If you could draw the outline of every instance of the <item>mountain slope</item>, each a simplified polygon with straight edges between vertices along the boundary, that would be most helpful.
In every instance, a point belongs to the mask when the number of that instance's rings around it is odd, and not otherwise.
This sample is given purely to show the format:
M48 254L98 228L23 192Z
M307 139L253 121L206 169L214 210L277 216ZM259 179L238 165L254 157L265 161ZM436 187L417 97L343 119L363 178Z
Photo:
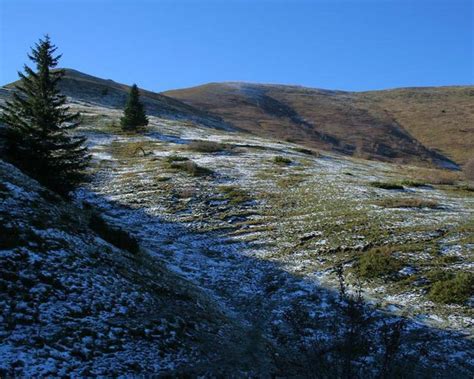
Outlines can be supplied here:
M122 109L71 99L71 110L80 112L85 120L76 132L87 137L92 159L90 170L91 180L73 194L76 205L66 204L13 167L0 161L0 229L0 286L0 350L0 376L86 376L151 375L221 377L308 377L316 372L326 377L337 377L350 358L355 377L377 377L386 351L394 352L389 325L402 325L397 357L392 357L393 377L444 377L471 378L474 367L472 300L463 297L453 305L431 296L434 286L443 286L459 276L472 279L473 196L458 174L351 158L331 153L317 154L293 144L151 115L147 129L130 135L116 126ZM96 212L110 225L117 226L137 240L142 250L135 255L106 243L87 223L87 208ZM349 292L363 291L356 327L348 301L342 301L336 267L343 267ZM303 123L294 112L282 105L276 111ZM268 98L265 108L274 112L276 100ZM366 276L360 277L358 266L366 267Z
M162 94L141 90L142 100L149 115L192 122L214 128L230 130L237 128L260 136L281 139L324 150L333 151L368 159L454 168L471 158L474 147L474 87L413 88L355 93L356 92L330 91L294 86L235 83L213 83L186 89L168 91ZM66 74L60 85L61 90L73 102L83 102L104 107L122 109L126 101L129 86L89 75L67 68ZM0 88L0 99L8 97L15 83Z
M131 253L106 242L89 227L87 212L66 202L25 175L13 166L0 160L0 377L51 377L78 376L85 377L172 373L193 376L247 370L256 373L260 369L248 352L240 352L238 346L243 330L199 289L166 269L162 263L150 257L146 251Z
M238 128L263 136L269 136L292 141L311 147L334 150L361 157L405 163L428 164L450 167L455 167L449 158L456 159L458 163L465 163L469 157L468 151L474 147L473 134L474 102L470 96L472 87L430 89L425 91L439 94L435 96L416 95L421 91L416 89L359 93L321 90L294 86L270 85L239 83L212 83L203 86L164 92L168 95L203 110L211 111ZM433 114L432 107L449 108L453 127L446 131L444 120L438 118L439 112ZM465 142L460 146L455 143L460 139ZM439 148L440 154L430 149ZM426 124L432 126L427 132ZM422 117L423 124L418 123ZM465 101L459 102L460 97Z
M474 86L455 86L448 87L405 88L382 91L363 92L357 95L361 102L367 102L369 107L377 106L386 109L388 113L414 137L427 147L436 149L460 164L466 163L469 159L474 157Z
M233 133L150 117L147 132L131 136L98 124L83 127L81 132L88 136L94 158L94 180L89 184L90 195L77 194L138 238L143 246L165 261L168 267L204 289L240 319L279 342L277 346L291 352L280 356L288 359L276 376L307 377L308 359L319 365L335 339L331 328L344 331L344 323L338 316L335 265L343 263L353 290L360 283L371 304L377 303L391 315L405 315L409 325L403 335L404 363L410 361L410 356L421 362L440 362L451 370L463 367L471 372L474 363L473 350L467 339L472 335L472 315L468 304L446 305L431 302L428 295L433 282L444 278L437 273L440 267L448 274L471 272L472 194L460 185L438 185L419 177L424 169L349 158L329 153L318 155L301 149L298 145L251 136L247 133ZM389 264L371 278L358 281L355 269L362 258L390 254ZM377 328L369 327L364 339L378 344ZM426 361L418 350L428 339L433 341ZM93 111L108 119L117 115L98 108ZM462 334L448 334L445 329L458 330ZM332 362L331 370L341 367ZM367 373L359 377L373 377Z
M65 75L59 84L60 91L74 101L80 101L107 107L116 108L123 108L126 101L130 86L109 80L99 78L71 69L65 69ZM191 121L211 127L227 129L230 127L219 117L212 115L205 111L197 109L180 101L164 95L141 89L140 92L142 101L148 114L158 116ZM0 94L1 97L9 96L9 91L19 82L14 82L5 86Z

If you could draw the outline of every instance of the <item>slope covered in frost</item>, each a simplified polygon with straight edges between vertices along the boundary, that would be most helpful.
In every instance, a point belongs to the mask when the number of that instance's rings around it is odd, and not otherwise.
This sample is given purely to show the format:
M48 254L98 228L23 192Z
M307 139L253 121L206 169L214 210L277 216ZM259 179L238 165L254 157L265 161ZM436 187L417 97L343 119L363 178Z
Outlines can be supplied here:
M242 354L236 341L240 341L245 331L215 306L202 292L169 271L142 251L134 254L119 249L104 241L89 228L87 212L65 202L24 175L11 165L0 160L0 376L115 376L120 374L181 372L194 375L229 371L256 372L261 368L253 362L251 353Z
M286 352L286 356L275 361L280 373L304 373L316 361L322 364L342 339L348 327L340 304L335 266L343 265L350 291L357 291L357 283L361 282L366 306L373 311L367 333L372 346L358 357L362 376L371 374L384 354L381 332L386 322L393 323L405 316L407 323L400 352L407 369L417 372L411 365L459 371L461 377L472 371L474 361L472 345L468 338L472 333L472 312L468 303L455 305L434 303L428 296L438 270L472 273L471 219L473 211L471 193L455 184L437 185L413 181L421 169L409 166L401 167L373 161L355 160L303 149L297 145L150 117L150 124L143 133L125 134L110 125L120 112L78 105L78 110L88 111L91 123L81 129L88 137L94 158L94 182L76 194L77 199L93 204L109 219L133 233L147 250L170 269L201 287L225 309L274 343L273 348ZM357 267L366 253L373 253L387 250L395 261L393 271L374 278L357 278ZM384 183L406 183L385 190ZM370 360L369 369L362 364L365 360Z

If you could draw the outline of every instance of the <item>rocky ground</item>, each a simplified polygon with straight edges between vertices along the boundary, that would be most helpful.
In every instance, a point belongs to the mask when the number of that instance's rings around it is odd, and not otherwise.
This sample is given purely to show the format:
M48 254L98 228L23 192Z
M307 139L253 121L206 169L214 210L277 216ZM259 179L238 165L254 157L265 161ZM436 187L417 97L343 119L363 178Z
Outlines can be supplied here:
M138 240L141 249L138 256L119 250L97 237L79 219L66 220L70 207L45 198L38 187L3 165L1 193L5 200L1 209L6 228L21 230L20 243L2 246L3 297L2 302L3 342L0 349L4 372L30 374L110 374L132 372L168 372L173 369L206 374L206 363L218 356L232 357L210 369L214 374L233 366L236 376L260 375L307 376L317 368L320 377L327 376L340 351L332 347L340 340L347 342L348 326L353 320L350 303L365 310L359 321L371 343L349 360L357 362L350 370L366 377L385 365L388 352L386 325L392 325L392 338L401 319L403 323L398 353L413 376L470 377L474 369L472 293L456 305L436 298L433 286L461 273L467 277L473 274L473 192L463 186L456 175L320 153L291 144L154 117L146 129L136 134L123 134L118 127L119 111L77 102L72 105L83 114L84 122L80 132L86 134L93 157L92 182L76 191L74 198L76 209L95 208L109 224L127 231ZM343 270L349 300L341 301L337 266ZM24 217L32 217L39 213L40 225L20 223ZM36 343L34 350L24 347ZM48 200L47 210L40 208Z

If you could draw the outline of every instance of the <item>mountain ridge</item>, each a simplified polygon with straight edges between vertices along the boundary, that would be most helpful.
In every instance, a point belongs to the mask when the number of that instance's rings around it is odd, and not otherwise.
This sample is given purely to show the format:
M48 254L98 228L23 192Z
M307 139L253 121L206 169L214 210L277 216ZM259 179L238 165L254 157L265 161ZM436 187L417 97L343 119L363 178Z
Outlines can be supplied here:
M164 93L189 89L212 85L232 85L236 84L265 86L272 87L290 87L313 90L325 92L350 93L365 93L389 91L400 90L421 90L437 88L438 89L467 88L474 88L474 84L462 84L422 86L412 86L390 87L378 89L360 90L330 89L331 88L316 87L302 84L290 83L266 82L260 82L241 80L227 80L223 81L212 81L199 84L188 87L168 89L157 93ZM70 69L71 70L77 71L76 69Z
M311 134L317 132L334 137L339 140L341 149L348 155L357 155L361 157L393 161L401 163L438 164L444 160L446 164L440 164L453 168L453 162L464 164L469 158L465 152L467 148L463 149L450 145L449 140L440 144L411 122L399 121L400 109L387 109L387 97L396 95L401 92L409 91L411 96L422 96L425 91L472 91L472 87L456 87L403 89L361 92L336 91L297 86L239 83L212 83L187 89L163 92L168 96L173 97L201 109L211 110L236 127L255 133L262 136L267 135L296 142L314 148L333 150L333 146L327 146ZM310 130L304 130L290 120L286 120L277 114L270 114L256 99L255 95L271 99L289 108L310 126ZM468 104L466 107L474 123L474 104ZM381 93L383 102L379 99ZM474 128L469 132L474 133ZM432 114L430 120L434 118Z
M142 100L149 115L192 122L214 128L228 130L239 130L260 136L289 141L314 149L331 151L361 158L425 166L435 166L454 169L467 162L474 146L474 102L471 97L474 92L474 86L419 87L357 92L321 89L296 85L251 83L230 81L221 83L215 82L189 88L173 90L158 93L141 89ZM67 67L65 76L60 84L61 91L72 100L121 109L125 104L129 86L109 79L102 79ZM17 81L1 87L0 98L7 98ZM450 117L446 121L447 111Z

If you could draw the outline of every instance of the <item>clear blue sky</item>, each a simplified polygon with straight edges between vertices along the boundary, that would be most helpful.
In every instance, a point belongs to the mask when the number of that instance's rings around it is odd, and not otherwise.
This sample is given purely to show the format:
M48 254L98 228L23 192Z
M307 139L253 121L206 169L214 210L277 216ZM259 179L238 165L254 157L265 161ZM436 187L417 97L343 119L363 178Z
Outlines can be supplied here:
M135 82L142 88L158 91L220 81L243 81L294 84L330 89L365 90L407 86L474 84L474 0L272 0L190 0L186 1L132 0L0 0L0 85L17 79L16 71L27 61L26 54L37 39L48 32L63 54L61 66L73 68L97 76L129 84Z

